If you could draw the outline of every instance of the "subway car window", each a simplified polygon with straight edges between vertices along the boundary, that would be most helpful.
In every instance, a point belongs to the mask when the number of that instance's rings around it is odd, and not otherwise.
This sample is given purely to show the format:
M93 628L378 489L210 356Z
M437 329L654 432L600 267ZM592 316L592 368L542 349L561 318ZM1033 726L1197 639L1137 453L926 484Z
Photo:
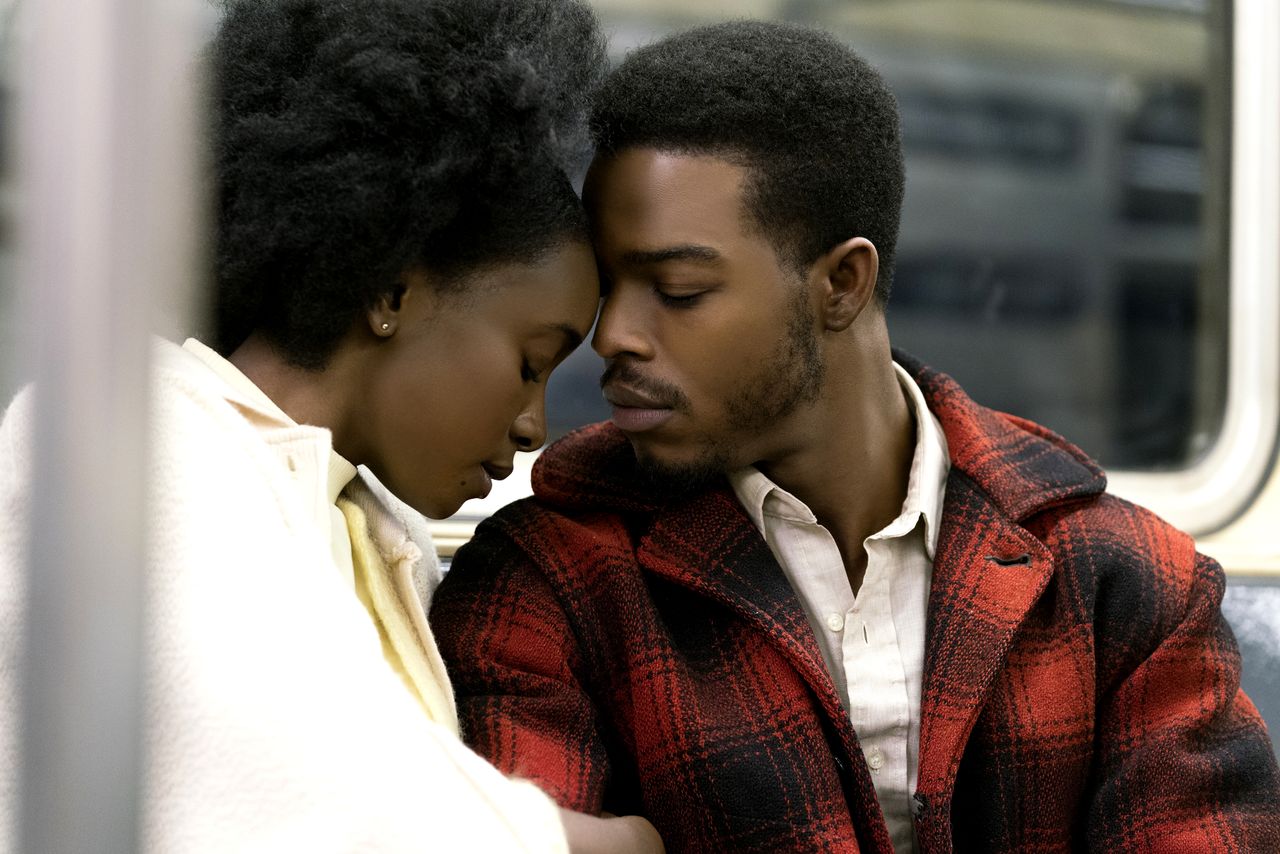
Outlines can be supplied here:
M894 343L952 374L981 402L1031 418L1069 437L1110 468L1158 471L1188 467L1213 444L1224 412L1230 87L1228 10L1222 2L967 2L752 3L749 10L720 3L596 0L610 30L614 57L676 28L741 13L813 23L841 35L883 71L900 103L908 182L889 317ZM608 415L597 389L599 360L584 349L552 380L549 409L555 434Z

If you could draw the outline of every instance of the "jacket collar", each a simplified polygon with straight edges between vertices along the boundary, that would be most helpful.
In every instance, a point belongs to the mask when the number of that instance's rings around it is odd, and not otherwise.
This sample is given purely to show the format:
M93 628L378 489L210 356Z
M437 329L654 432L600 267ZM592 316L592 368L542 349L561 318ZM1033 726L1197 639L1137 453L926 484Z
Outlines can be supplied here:
M951 377L930 368L904 352L895 349L893 358L909 372L921 388L930 409L943 425L953 469L984 493L1010 520L1020 521L1054 505L1097 495L1106 488L1105 473L1084 452L1054 432L1027 420L980 406L970 399Z
M181 347L181 352L192 371L205 374L207 378L216 378L217 392L243 416L269 446L285 449L284 458L292 471L298 463L289 460L289 448L301 440L323 446L323 461L320 469L325 475L325 493L329 504L334 503L344 487L356 477L357 469L332 447L332 438L329 430L309 425L300 425L286 413L230 361L195 338L188 338Z
M614 511L638 520L636 557L643 568L718 602L763 633L811 687L850 754L855 754L857 741L799 601L773 555L737 499L726 478L707 491L690 495L674 495L637 487L635 457L625 436L608 422L579 429L545 450L533 467L532 478L535 495L548 504L559 507Z

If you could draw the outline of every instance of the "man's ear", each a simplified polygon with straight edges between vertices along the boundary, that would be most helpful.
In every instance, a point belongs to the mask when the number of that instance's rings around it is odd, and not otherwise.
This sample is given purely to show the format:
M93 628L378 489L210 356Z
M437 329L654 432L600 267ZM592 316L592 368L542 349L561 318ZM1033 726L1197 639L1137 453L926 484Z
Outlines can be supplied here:
M812 268L812 273L822 290L821 315L825 329L829 331L841 331L849 327L861 314L873 300L878 273L878 252L870 241L862 237L854 237L835 246L817 260Z
M409 287L403 282L399 282L390 290L381 295L367 311L367 321L373 334L380 338L389 338L394 335L399 325L403 306L409 294Z

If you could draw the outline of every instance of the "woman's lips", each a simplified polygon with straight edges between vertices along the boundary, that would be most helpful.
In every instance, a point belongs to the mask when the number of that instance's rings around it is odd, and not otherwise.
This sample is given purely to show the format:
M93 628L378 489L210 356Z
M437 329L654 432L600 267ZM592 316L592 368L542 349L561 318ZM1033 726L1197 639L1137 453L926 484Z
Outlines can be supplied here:
M493 484L492 478L487 468L483 467L481 468L482 478L476 498L486 498L491 492Z
M479 494L473 497L480 498L486 498L491 492L495 481L502 480L508 477L513 471L512 466L501 463L486 462L481 464L480 469L482 473L482 478L479 485Z

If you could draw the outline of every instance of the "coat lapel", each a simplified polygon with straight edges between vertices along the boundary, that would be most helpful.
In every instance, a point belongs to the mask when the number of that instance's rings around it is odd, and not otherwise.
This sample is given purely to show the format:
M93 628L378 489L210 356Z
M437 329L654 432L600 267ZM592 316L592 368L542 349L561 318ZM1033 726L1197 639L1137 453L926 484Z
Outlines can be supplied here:
M929 601L918 788L925 797L950 793L969 735L1019 630L1054 572L1050 553L1019 523L1053 505L1094 496L1105 489L1105 475L1086 455L1044 427L978 406L949 378L897 350L893 357L912 374L944 429L952 461ZM656 522L640 543L640 559L646 568L724 604L768 638L808 682L851 756L859 756L857 741L826 670L799 601L768 548L727 487L680 503L663 500L635 488L633 453L618 430L607 424L587 428L545 453L534 470L535 491L553 504L606 507L625 513L654 514ZM871 792L866 764L853 762L855 784Z
M920 759L918 790L926 795L951 791L964 748L997 674L1002 670L1015 635L1044 590L1053 572L1053 560L1046 547L998 510L963 474L953 471L948 481L943 518L928 606L928 627L921 710Z
M921 738L918 792L927 797L950 792L969 736L998 674L1003 669L1016 634L1045 589L1054 570L1048 549L1020 524L1051 506L1096 495L1105 489L1105 475L1084 453L1044 427L976 405L949 377L926 367L902 352L893 355L913 375L946 434L952 467L948 480L928 608L926 652L921 709Z
M860 745L823 660L800 601L766 543L727 487L660 511L651 530L639 540L638 559L645 570L679 584L721 604L767 639L806 682L819 703L828 740L832 742L861 850L890 851L891 845L869 770L863 760Z
M811 687L828 714L838 719L845 715L802 607L788 580L765 542L729 490L724 488L672 506L657 514L654 525L639 543L638 558L645 569L719 602L768 638Z

